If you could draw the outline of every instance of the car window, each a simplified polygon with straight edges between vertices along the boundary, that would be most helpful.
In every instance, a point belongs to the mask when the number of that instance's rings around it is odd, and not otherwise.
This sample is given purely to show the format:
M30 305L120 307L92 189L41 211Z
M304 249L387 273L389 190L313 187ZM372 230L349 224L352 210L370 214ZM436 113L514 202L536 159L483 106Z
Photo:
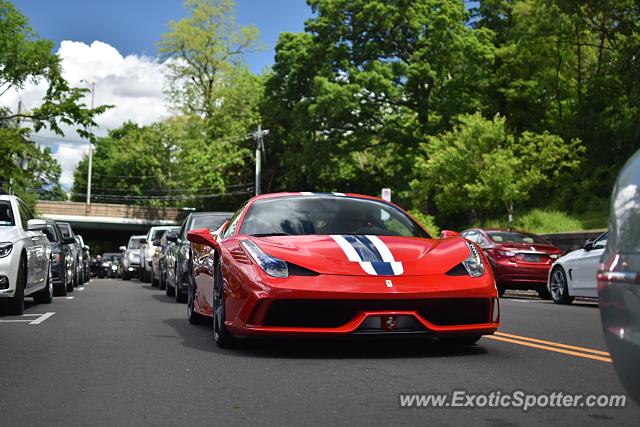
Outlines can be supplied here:
M70 228L68 224L62 223L58 223L59 227L62 232L63 236L67 239L71 237Z
M4 201L0 201L0 227L5 226L15 226L15 220L10 201L2 200Z
M233 234L238 226L238 222L242 215L242 213L245 209L247 205L245 203L243 206L239 208L229 221L229 223L226 228L222 234L222 237L225 238Z
M151 237L151 241L157 240L161 238L163 234L168 230L165 229L158 229L153 232Z
M241 225L241 233L251 235L274 234L303 235L338 235L343 234L420 237L429 238L428 234L411 218L393 205L375 200L351 197L302 197L285 197L257 200L251 205Z
M229 217L222 215L199 215L194 217L193 217L190 225L189 230L204 228L214 231L218 229Z
M18 200L18 202L20 213L21 221L23 229L27 230L27 224L30 219L33 219L33 216L31 212L22 201Z
M475 231L468 231L470 232L463 233L462 236L467 239L473 242L477 242L478 237L478 233Z
M489 238L495 242L502 243L523 243L532 244L532 243L549 245L550 243L544 239L539 236L532 234L520 232L496 231L487 232Z
M128 248L131 249L140 249L142 244L141 245L142 240L140 239L131 239L129 242Z
M608 239L608 233L605 233L597 239L595 243L594 241L593 249L605 249L607 245Z
M54 226L49 224L45 227L44 227L42 231L43 231L50 242L55 242L59 241L59 237Z

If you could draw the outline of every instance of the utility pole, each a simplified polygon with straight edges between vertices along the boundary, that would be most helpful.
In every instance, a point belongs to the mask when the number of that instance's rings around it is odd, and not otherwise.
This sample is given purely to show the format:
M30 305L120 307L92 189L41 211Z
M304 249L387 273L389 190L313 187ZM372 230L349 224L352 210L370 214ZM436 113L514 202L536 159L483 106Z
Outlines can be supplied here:
M87 184L87 188L86 203L88 209L90 206L91 191L92 169L92 144L89 138L88 157L88 165ZM95 82L91 82L91 109L94 110L95 88ZM81 80L83 83L89 83L85 80Z
M260 124L257 131L253 135L256 143L255 152L255 195L261 195L261 152L264 151L264 142L263 137L269 134L269 130L263 130Z

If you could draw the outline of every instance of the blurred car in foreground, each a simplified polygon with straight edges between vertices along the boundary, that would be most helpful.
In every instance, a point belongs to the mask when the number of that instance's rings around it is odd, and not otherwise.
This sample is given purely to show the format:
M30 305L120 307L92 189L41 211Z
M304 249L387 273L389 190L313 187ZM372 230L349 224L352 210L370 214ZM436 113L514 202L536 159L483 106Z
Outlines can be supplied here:
M631 157L619 174L612 195L608 232L608 241L602 259L602 264L597 276L600 310L606 342L619 378L632 398L640 405L640 220L640 150Z
M170 248L175 242L167 240L167 233L175 233L181 228L177 227L171 227L163 231L160 239L152 257L152 278L155 279L160 290L165 290L166 284L166 255ZM152 286L156 284L152 280Z
M165 294L169 296L174 296L177 302L186 302L186 291L193 279L190 260L192 256L191 249L191 244L187 238L187 234L190 230L204 228L214 231L224 224L231 216L232 212L199 212L190 214L183 223L177 235L172 235L168 236L175 244L169 254L167 262L168 267Z
M458 236L445 239L432 239L424 229L397 206L374 197L348 194L281 193L255 197L237 211L214 239L209 229L196 229L187 233L194 250L193 263L194 282L189 287L187 310L189 319L193 324L212 316L214 339L220 347L231 345L235 336L314 336L377 335L382 336L416 334L439 337L442 341L466 345L474 344L483 334L492 334L499 326L499 301L492 273L481 250L474 244Z
M553 265L549 274L547 287L554 302L560 304L568 304L572 302L575 297L580 297L597 298L597 284L596 275L600 262L601 257L607 244L608 234L605 232L595 239L587 241L584 248L573 251L559 258Z
M168 230L175 227L167 226L153 226L148 232L146 238L146 242L141 249L141 274L142 272L141 280L145 282L151 282L152 286L156 286L158 282L158 277L154 273L152 264L153 262L153 257L156 253L156 250L159 246L162 235Z
M42 220L42 226L33 225L33 229L42 231L44 233L51 244L52 251L51 262L51 269L54 291L54 295L61 296L65 296L69 292L73 292L73 266L71 245L75 244L75 240L69 239L65 239L57 223L52 220Z
M126 247L119 247L124 252L122 258L122 280L128 280L133 277L138 277L140 273L140 253L142 245L146 242L146 235L140 235L136 236L131 236Z
M540 236L522 231L499 229L482 229L476 228L466 230L460 233L461 236L477 244L482 248L490 263L500 295L507 289L514 289L535 290L542 299L550 299L551 295L547 289L547 280L549 271L553 262L560 257L562 251Z
M24 311L24 297L33 296L36 303L51 303L53 295L53 284L51 270L51 245L44 233L40 231L46 223L42 220L35 220L31 212L24 202L15 196L5 195L0 195L0 303L4 312L13 315L21 315Z

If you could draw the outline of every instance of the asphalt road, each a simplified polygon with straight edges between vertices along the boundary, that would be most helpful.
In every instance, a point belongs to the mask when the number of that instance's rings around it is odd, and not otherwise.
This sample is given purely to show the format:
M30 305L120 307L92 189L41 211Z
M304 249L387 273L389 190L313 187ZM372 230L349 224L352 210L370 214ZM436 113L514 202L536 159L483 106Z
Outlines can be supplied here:
M533 425L639 425L640 408L629 400L626 408L535 408L525 412L519 409L399 408L399 392L449 392L457 388L479 393L498 389L507 392L623 393L622 387L605 352L597 305L588 302L561 307L541 300L511 297L502 300L502 335L482 339L477 346L466 349L449 348L432 339L406 340L253 341L232 350L219 350L213 342L209 325L191 326L186 319L186 308L145 283L95 278L68 298L57 297L51 305L28 305L25 318L0 316L0 426L81 425L428 425Z

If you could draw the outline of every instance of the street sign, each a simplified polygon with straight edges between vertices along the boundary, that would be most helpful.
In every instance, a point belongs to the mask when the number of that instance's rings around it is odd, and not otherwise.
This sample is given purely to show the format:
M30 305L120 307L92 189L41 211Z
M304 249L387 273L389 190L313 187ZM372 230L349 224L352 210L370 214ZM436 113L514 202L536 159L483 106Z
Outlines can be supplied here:
M391 201L391 189L389 188L382 188L381 194L381 198L386 201L389 202Z

